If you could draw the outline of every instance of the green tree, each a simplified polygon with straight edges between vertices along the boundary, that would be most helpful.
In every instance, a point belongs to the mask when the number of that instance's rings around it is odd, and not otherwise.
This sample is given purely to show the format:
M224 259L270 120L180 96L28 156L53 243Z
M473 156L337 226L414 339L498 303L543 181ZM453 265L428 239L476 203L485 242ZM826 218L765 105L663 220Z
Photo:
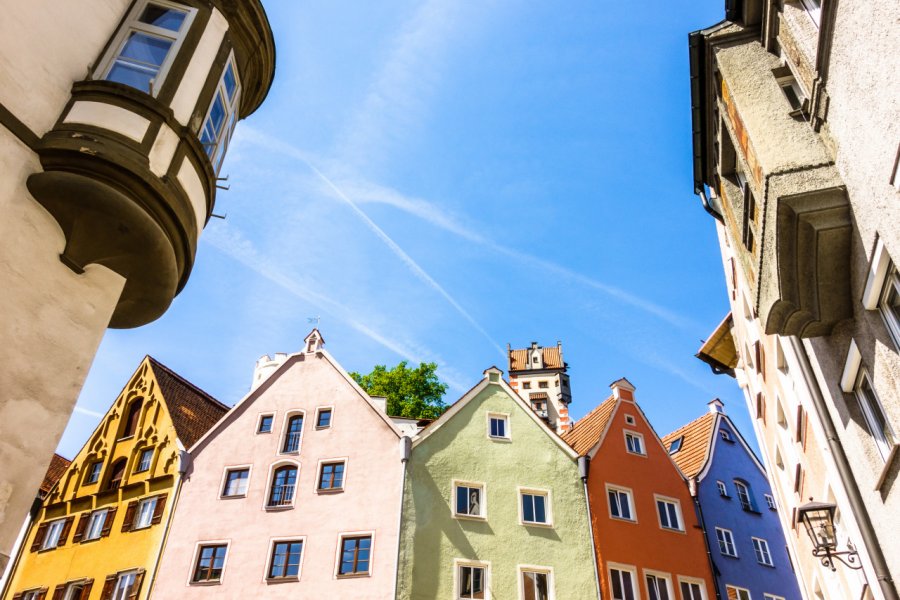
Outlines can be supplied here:
M392 416L421 419L434 419L440 416L446 407L442 398L447 389L447 385L439 380L436 374L437 365L433 363L422 363L415 369L407 368L407 361L403 361L389 371L384 365L376 365L371 373L364 375L354 372L350 373L351 377L368 393L373 396L383 396L387 398L387 413Z

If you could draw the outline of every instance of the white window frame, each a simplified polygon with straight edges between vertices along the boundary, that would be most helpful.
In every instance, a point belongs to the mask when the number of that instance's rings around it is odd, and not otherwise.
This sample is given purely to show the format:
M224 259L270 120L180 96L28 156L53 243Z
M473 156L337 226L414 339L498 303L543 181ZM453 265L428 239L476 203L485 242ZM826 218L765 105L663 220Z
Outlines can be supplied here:
M733 531L725 528L715 527L718 546L721 555L734 558L738 558L737 548L734 539ZM729 545L733 554L726 551Z
M764 593L764 600L786 600L786 598L782 596L780 596L770 593Z
M510 417L509 413L488 412L486 414L486 434L488 439L496 441L511 441ZM496 420L495 419L503 422L504 432L504 436L495 436L491 434L491 430L492 420Z
M342 532L338 534L337 544L335 556L335 564L333 574L333 579L339 579L359 577L371 577L374 571L375 559L376 538L374 529L367 531ZM339 574L341 564L343 544L343 540L347 538L368 537L370 538L369 565L369 569L367 572Z
M726 593L732 590L735 592L735 596L736 600L752 600L751 594L749 589L729 584L726 584Z
M73 581L66 584L63 600L79 600L87 580L80 580L78 581Z
M131 588L134 584L138 573L137 569L118 573L111 597L111 600L126 600L130 594Z
M246 464L242 465L228 465L224 467L222 477L219 488L219 499L246 498L249 492L249 488L252 475L253 465L251 464ZM225 493L228 482L229 472L247 470L246 487L243 494L226 495Z
M158 500L158 496L152 496L140 500L136 511L135 512L132 531L148 528L152 525L152 521ZM146 522L143 522L145 518L146 515ZM148 509L144 507L150 507Z
M821 14L821 2L816 3L816 0L800 0L810 18L818 28L820 26Z
M299 482L302 469L301 464L299 460L283 459L272 463L269 467L263 498L263 509L267 511L276 511L293 509L295 507L298 494ZM274 474L277 469L284 466L292 466L296 468L297 472L291 502L290 504L286 504L274 506L269 505L274 479Z
M274 431L276 420L276 412L267 412L263 413L259 413L256 424L255 434L260 435L265 435L272 434ZM272 419L270 429L267 431L260 431L261 424L264 417L271 417Z
M774 564L770 548L766 539L755 537L751 537L753 544L757 562L762 565L774 567Z
M302 449L304 434L304 430L307 426L307 422L306 411L298 409L289 411L285 413L282 424L281 433L278 439L278 454L286 456L298 456ZM286 444L288 432L288 427L291 419L296 416L302 416L302 424L299 433L299 439L296 450L288 451L283 450Z
M315 424L314 426L315 430L321 430L330 429L333 425L335 413L334 406L321 406L316 408ZM325 411L330 411L330 415L329 424L325 426L320 426L319 423L320 414Z
M609 518L619 521L633 523L638 523L634 504L633 495L633 491L629 488L611 484L605 486ZM613 515L612 505L609 500L609 492L615 492L618 494L624 494L627 498L628 507L631 514L631 518ZM617 504L620 504L620 497L617 495Z
M648 598L650 598L650 586L648 580L649 576L655 578L655 580L664 582L669 600L676 600L676 596L674 591L671 574L664 572L648 569L643 569L644 584L647 589Z
M451 511L454 518L461 519L470 519L482 521L487 519L487 495L486 484L482 482L455 480L451 480ZM480 510L479 514L475 515L457 512L457 487L463 487L471 489L474 488L480 489L480 502L479 506Z
M551 505L551 490L528 487L518 487L518 501L519 523L524 526L553 527L553 515ZM523 504L525 495L540 496L544 497L544 503L546 522L532 521L526 521L524 518L524 509Z
M110 509L105 508L103 509L95 510L89 515L87 524L81 542L96 540L102 537L102 532ZM95 535L92 534L96 528Z
M49 522L42 541L40 550L47 550L57 548L59 545L59 540L62 531L65 525L66 517Z
M717 487L720 497L729 498L731 497L728 492L727 487L724 481L717 480Z
M733 481L735 488L737 497L739 501L741 508L749 512L756 512L751 495L751 489L748 483L738 480Z
M239 112L242 89L241 82L233 50L225 62L200 128L197 135L203 146L202 138L205 127L210 116L217 97L221 94L225 110L225 114L223 118L223 128L221 132L221 137L217 138L212 152L207 154L215 173L218 174L228 148L235 127L239 118ZM229 100L228 94L224 84L224 77L230 64L235 80L235 88L233 97Z
M895 264L891 264L885 277L882 287L877 306L894 343L896 349L900 349L900 318L885 306L889 296L892 292L900 296L900 274Z
M681 588L683 584L692 585L696 585L701 596L699 600L707 600L708 597L705 585L705 581L701 579L679 575L676 576L678 587L682 600L698 600L693 598L687 598L682 592Z
M892 456L897 445L897 438L886 412L865 366L860 365L853 390L866 424L869 433L883 461L887 462ZM885 423L890 439L878 425L874 410L879 410ZM870 400L862 390L863 384L867 385L874 398ZM878 405L873 407L871 401L874 401Z
M151 82L149 94L155 98L161 89L190 29L197 12L196 8L166 0L138 0L116 33L114 38L98 67L94 71L93 76L94 80L106 80L131 33L136 32L173 41L156 77ZM139 21L141 14L149 4L151 4L185 13L185 17L178 32Z
M643 435L639 432L628 430L623 430L623 434L627 452L633 455L646 457L647 455L646 448ZM632 450L633 444L629 444L632 439L637 441L639 447L639 451Z
M527 600L525 597L525 573L538 573L546 575L547 579L548 600L555 600L556 597L554 587L554 581L553 568L548 566L525 564L520 564L517 569L518 575L518 580L519 598L522 600Z
M777 504L775 499L772 494L763 494L766 501L767 505L770 510L777 510Z
M302 576L305 557L307 553L307 536L283 536L279 537L273 537L269 539L268 552L268 556L265 562L265 569L263 573L263 582L270 582L293 581L299 581ZM300 559L297 576L273 577L269 577L274 556L275 544L284 542L301 542L302 546Z
M484 600L490 600L491 596L491 563L488 561L466 560L468 559L455 558L453 562L453 580L454 600L465 599L462 595L460 571L462 567L481 568L484 570L483 580L484 594Z
M624 418L627 425L635 426L636 422L634 416L629 414L626 414Z
M187 585L192 586L221 585L224 582L227 571L227 562L231 554L230 549L231 539L219 539L217 540L204 540L196 542L191 562L189 566L187 580ZM200 555L200 551L203 546L218 546L223 545L226 547L221 576L216 580L212 580L194 581L194 576Z
M134 473L141 473L149 471L152 466L154 451L154 447L147 447L141 449L138 454L137 463L135 467ZM143 460L144 456L149 456L146 468L142 468L143 466Z
M607 565L607 574L609 579L610 593L610 600L619 600L613 594L613 571L624 573L628 573L631 579L633 595L632 599L625 597L621 600L636 600L640 600L640 582L637 575L637 568L633 565L622 564L622 563L609 562Z
M315 488L316 493L323 494L330 494L343 492L347 487L347 482L349 467L349 456L323 459L320 459L317 464ZM339 487L324 489L320 489L321 479L323 472L323 468L325 464L343 464L344 469L342 476L341 486Z
M42 588L38 588L24 591L22 596L22 600L38 600L42 591L46 591Z
M785 88L790 88L799 102L799 106L795 107L789 104L791 108L790 114L798 114L802 111L804 103L808 99L808 95L796 77L791 73L777 77L776 80L784 95L786 101L790 102L785 92Z
M657 515L660 528L667 531L672 531L684 533L685 531L683 516L679 500L671 497L654 494L654 499L657 506ZM659 513L659 503L674 506L676 517L678 521L678 527L671 527L663 524L662 519ZM668 510L667 512L667 519L668 517Z
M680 436L672 441L667 452L671 455L675 454L681 450L683 444L684 436Z

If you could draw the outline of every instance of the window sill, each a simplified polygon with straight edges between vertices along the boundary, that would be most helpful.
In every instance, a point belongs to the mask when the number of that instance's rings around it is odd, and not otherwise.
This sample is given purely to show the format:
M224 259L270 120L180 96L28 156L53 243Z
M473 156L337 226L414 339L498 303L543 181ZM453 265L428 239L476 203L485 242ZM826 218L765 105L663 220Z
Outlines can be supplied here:
M372 576L369 571L364 573L357 573L337 574L336 577L338 579L350 579L368 577Z
M621 522L633 524L637 525L637 521L634 519L630 519L611 515L610 518L611 519L618 522Z
M289 504L291 505L287 505L267 506L265 507L265 511L270 512L279 512L288 510L292 510L294 508L293 504Z
M327 489L317 488L316 491L317 494L330 495L342 493L345 491L343 487L339 488L325 488Z
M299 447L297 450L287 451L280 451L279 454L285 456L297 456L301 453Z
M59 548L59 546L53 546L55 547L41 548L37 551L38 554L43 553L50 552Z
M240 499L244 499L248 496L245 494L236 494L232 495L220 495L219 499L222 500Z
M554 527L552 523L530 522L525 521L521 521L520 524L526 527L535 527L547 529L553 529Z
M894 444L889 452L882 469L877 479L874 489L876 491L880 491L886 479L886 477L898 453L898 449L900 445Z
M136 436L133 434L132 434L125 436L116 439L117 443L118 442L132 439Z
M461 514L455 513L454 512L453 517L460 520L464 520L480 522L486 522L487 520L486 516Z
M660 528L664 531L681 534L686 534L686 532L684 529L680 529L663 526L661 524Z
M191 581L189 585L194 586L208 586L221 585L221 580L211 580L209 581Z
M299 576L287 576L283 577L274 577L266 578L266 583L269 584L294 583L299 582Z
M491 441L505 443L509 443L512 441L511 438L507 437L493 436L488 436L488 437Z

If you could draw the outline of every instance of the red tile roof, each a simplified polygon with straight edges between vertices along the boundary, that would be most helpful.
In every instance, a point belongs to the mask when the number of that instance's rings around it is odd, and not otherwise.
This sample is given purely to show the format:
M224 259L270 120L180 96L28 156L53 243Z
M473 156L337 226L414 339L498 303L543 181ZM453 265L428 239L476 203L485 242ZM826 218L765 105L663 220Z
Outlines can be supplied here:
M558 369L564 367L562 360L560 349L554 346L542 348L543 369ZM509 350L509 368L510 372L517 371L527 371L528 357L530 349Z
M54 454L39 489L39 494L41 498L45 497L56 484L66 471L71 463L71 461L55 453Z
M586 455L596 444L604 433L617 405L617 399L611 396L574 424L573 428L562 435L563 440L567 443L580 455Z
M185 448L189 448L228 412L229 408L152 357L148 357L177 434Z
M707 413L662 438L664 446L668 449L675 440L681 437L683 438L680 450L670 455L686 478L696 477L703 469L707 462L711 441L712 430L716 415L712 413Z

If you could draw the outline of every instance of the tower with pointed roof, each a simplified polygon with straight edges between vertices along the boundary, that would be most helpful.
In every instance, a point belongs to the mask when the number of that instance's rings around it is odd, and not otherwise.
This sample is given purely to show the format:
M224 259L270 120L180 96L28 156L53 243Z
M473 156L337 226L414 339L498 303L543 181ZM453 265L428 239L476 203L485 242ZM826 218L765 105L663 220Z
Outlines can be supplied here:
M510 385L552 429L561 434L569 430L571 426L568 407L571 402L571 391L569 382L568 365L564 362L561 341L554 347L543 347L534 342L526 349L512 349L507 345L509 376Z

